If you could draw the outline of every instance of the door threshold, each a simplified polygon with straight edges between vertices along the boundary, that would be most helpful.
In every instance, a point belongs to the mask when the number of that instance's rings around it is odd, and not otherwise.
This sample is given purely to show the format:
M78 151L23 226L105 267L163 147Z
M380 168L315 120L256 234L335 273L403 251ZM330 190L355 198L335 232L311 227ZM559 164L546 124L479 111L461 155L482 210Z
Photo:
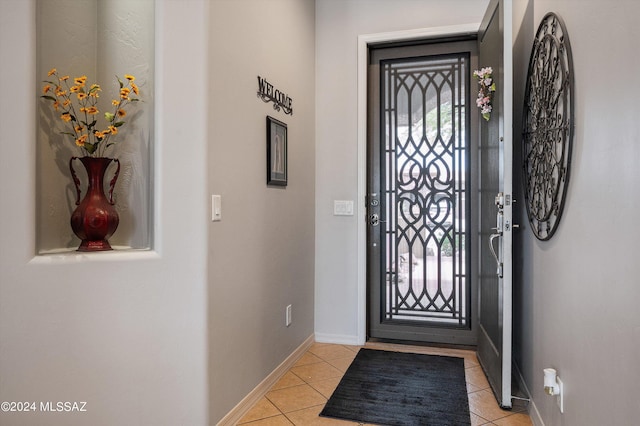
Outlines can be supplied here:
M401 345L407 346L411 346L432 347L446 349L455 349L476 351L477 346L473 345L467 345L451 344L435 342L428 342L418 341L376 338L368 337L366 343L381 343Z

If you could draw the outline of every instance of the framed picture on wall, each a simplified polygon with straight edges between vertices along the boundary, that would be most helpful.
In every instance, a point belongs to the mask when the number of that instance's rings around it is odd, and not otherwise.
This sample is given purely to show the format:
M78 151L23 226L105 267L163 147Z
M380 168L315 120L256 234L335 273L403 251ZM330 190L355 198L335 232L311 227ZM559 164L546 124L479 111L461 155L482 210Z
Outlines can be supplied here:
M267 116L267 185L286 186L288 173L287 154L287 147L288 143L287 136L287 125L284 123L272 117Z

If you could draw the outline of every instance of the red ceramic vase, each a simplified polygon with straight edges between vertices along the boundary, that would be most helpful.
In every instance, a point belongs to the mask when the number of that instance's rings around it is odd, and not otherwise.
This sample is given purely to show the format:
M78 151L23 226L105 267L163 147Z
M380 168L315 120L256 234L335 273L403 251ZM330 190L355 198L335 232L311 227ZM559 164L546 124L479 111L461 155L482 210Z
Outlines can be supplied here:
M71 216L70 222L73 231L82 241L77 251L101 251L112 250L108 240L113 234L119 225L119 217L113 203L113 192L120 169L120 162L116 159L101 157L71 157L69 164L76 190L76 208ZM74 159L79 159L85 167L88 178L88 188L84 198L80 202L80 181L76 175L73 165ZM109 199L104 193L104 174L112 161L117 163L117 171L110 182Z

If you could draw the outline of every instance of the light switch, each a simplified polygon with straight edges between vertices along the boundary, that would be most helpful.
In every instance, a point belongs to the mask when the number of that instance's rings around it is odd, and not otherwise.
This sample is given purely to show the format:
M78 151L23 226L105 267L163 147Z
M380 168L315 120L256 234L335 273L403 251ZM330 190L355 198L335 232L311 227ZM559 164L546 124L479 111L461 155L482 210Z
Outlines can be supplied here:
M354 216L354 204L353 200L334 200L334 216Z
M217 221L221 221L222 217L221 206L221 196L219 195L212 195L212 221L216 222Z

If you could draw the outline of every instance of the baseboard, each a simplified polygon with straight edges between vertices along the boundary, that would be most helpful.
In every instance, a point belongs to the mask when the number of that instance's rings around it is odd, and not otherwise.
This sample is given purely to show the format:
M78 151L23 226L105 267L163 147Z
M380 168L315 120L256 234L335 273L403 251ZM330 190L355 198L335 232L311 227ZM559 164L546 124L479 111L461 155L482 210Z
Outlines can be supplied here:
M319 343L327 343L349 345L361 345L358 340L358 336L350 335L340 335L321 333L315 333L315 341Z
M526 395L529 399L528 410L529 417L530 417L534 426L545 426L540 414L531 396L531 393L526 383L522 374L517 365L518 364L513 363L512 367L512 371L516 373L515 378L518 382L518 386L524 391Z
M242 418L269 390L304 354L315 341L313 333L290 355L276 368L224 417L217 423L217 426L232 426L237 424Z

